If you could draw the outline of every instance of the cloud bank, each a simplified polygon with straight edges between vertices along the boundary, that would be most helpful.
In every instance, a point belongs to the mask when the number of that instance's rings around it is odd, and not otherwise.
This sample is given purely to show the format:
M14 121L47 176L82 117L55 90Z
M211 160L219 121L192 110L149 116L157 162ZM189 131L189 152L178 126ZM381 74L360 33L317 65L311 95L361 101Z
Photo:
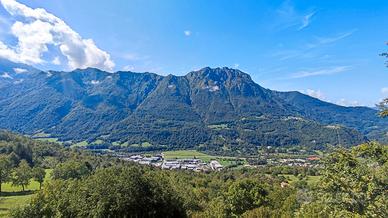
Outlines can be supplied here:
M48 52L48 46L51 45L58 47L62 55L66 57L67 63L71 69L78 68L94 67L109 71L112 71L115 65L108 53L98 48L92 39L84 39L61 19L49 13L45 9L39 8L33 9L14 0L0 0L1 3L8 13L18 20L12 25L11 32L17 38L18 42L15 47L11 47L0 41L0 57L6 58L16 62L32 64L40 64L45 62L42 58L43 53Z

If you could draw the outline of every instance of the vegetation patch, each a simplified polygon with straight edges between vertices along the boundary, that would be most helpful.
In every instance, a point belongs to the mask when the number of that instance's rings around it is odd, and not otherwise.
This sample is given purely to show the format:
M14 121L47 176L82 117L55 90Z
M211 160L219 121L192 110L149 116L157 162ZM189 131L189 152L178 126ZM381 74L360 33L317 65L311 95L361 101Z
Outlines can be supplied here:
M38 138L49 138L50 136L50 134L42 132L40 132L35 134L31 137Z
M70 147L85 147L89 145L87 141L83 141L79 142L75 144L74 144Z
M215 130L218 130L229 129L228 125L226 124L219 124L215 125L208 125L208 128Z
M129 142L128 141L126 142L121 143L121 146L124 147L128 147L129 146Z
M57 138L38 138L35 140L44 141L55 143L61 144L64 143L58 140L60 139Z
M100 145L104 143L104 141L100 139L96 140L91 144L96 145Z
M143 142L141 145L141 147L150 147L153 145L151 143L147 142Z
M120 146L120 142L114 141L116 142L112 142L112 145L115 146Z
M188 159L197 158L202 160L203 161L208 162L211 160L216 158L217 157L213 156L203 153L199 152L195 150L178 150L176 151L169 151L163 152L164 158L167 159Z
M176 151L169 151L163 152L164 158L168 160L175 159L194 159L194 158L202 160L204 162L209 162L212 160L216 160L220 162L223 166L227 167L231 167L245 164L246 162L245 160L236 158L234 157L216 156L207 154L194 150L178 150Z

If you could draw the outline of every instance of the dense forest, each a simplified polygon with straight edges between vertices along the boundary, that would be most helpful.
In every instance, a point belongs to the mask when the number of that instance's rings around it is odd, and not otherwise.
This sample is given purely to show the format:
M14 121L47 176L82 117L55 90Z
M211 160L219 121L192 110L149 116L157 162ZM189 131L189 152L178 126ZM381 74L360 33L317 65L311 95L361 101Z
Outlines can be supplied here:
M202 173L176 170L172 171L137 165L110 158L96 156L86 152L65 148L53 143L43 142L1 131L0 140L1 164L10 163L11 178L18 174L21 168L52 168L51 181L43 183L42 190L37 192L26 206L12 211L12 217L384 217L388 212L388 174L388 147L374 142L363 144L350 149L338 148L328 153L322 161L318 168L313 171L299 167L294 169L293 173L299 179L291 183L285 178L286 168L226 169L220 172ZM307 177L312 173L321 177L316 183L307 183ZM25 175L32 176L33 170L27 171ZM2 179L5 174L1 171Z

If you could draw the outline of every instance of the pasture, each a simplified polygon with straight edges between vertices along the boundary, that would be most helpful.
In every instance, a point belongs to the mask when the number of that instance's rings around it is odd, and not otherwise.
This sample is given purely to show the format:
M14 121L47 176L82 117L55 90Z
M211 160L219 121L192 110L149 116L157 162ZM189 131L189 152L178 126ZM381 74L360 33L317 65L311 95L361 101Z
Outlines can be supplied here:
M35 192L39 190L39 183L35 181L31 180L31 184L26 187L24 192L22 191L22 187L20 186L13 186L12 183L6 183L2 184L2 192L0 195L0 217L8 217L11 209L19 207L24 205L28 203ZM51 179L51 174L52 170L50 169L46 169L45 183Z

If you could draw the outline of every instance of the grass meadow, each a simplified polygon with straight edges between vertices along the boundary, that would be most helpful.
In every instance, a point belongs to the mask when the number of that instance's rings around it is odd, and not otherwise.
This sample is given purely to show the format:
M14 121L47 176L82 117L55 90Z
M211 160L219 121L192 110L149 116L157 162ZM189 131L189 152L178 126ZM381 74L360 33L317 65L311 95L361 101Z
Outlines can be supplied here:
M20 186L13 186L12 183L6 183L2 184L2 192L0 195L0 217L8 217L11 209L19 207L24 205L28 203L33 195L39 190L39 183L35 181L31 180L31 184L26 187L24 192L22 191L22 187ZM51 174L52 170L47 168L46 173L45 182L49 181L51 178Z

